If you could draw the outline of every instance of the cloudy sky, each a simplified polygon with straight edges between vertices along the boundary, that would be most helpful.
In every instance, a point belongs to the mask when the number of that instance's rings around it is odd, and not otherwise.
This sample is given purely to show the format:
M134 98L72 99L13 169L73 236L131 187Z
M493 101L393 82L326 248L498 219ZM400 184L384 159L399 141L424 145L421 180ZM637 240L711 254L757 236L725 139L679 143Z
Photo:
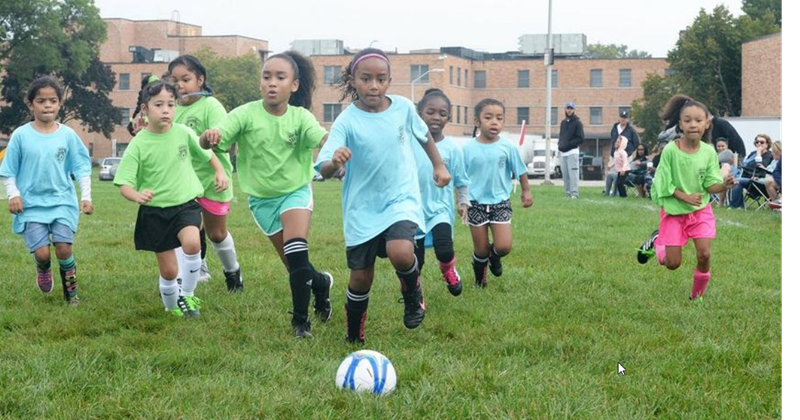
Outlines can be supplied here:
M138 0L134 2L122 2L115 0L95 0L102 17L118 17L138 20L169 19L177 10L181 21L202 26L205 35L242 35L270 41L270 50L277 51L288 49L293 39L342 39L347 47L364 48L374 41L373 46L386 50L405 52L412 49L437 48L441 46L461 46L489 52L518 50L518 37L523 34L547 33L548 0L483 0L441 1L431 0L379 1L336 1L214 0ZM701 9L710 10L722 3L735 15L741 15L741 0L628 0L553 0L552 33L585 33L589 43L624 44L633 49L648 51L655 57L663 57L675 44L679 31L690 25Z

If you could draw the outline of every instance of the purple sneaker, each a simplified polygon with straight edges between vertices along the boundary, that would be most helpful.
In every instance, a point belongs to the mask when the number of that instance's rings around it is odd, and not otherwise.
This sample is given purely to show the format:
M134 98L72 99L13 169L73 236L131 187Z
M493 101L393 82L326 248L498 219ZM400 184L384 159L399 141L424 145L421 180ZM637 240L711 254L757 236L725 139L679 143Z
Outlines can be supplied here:
M53 280L52 273L50 269L43 270L37 268L37 285L40 290L44 293L48 293L52 292L53 288Z

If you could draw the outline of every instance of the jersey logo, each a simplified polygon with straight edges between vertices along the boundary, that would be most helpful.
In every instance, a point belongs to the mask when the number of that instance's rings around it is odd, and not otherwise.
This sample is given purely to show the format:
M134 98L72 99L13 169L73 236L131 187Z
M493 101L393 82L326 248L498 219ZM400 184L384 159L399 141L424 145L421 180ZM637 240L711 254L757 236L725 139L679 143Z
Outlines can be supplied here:
M197 128L201 126L200 121L197 117L192 116L194 117L190 117L185 121L184 125L188 126L190 128L196 133L198 132Z
M498 167L501 169L505 168L506 158L505 156L501 156L498 160Z
M405 135L405 129L404 125L400 125L399 127L398 125L398 142L400 145L404 145L406 140Z
M62 163L64 162L66 157L67 151L67 149L63 147L59 147L61 148L58 148L56 156L57 162Z
M296 146L298 142L298 135L295 133L287 133L285 137L285 142L288 147L294 149Z
M699 180L701 184L702 185L706 175L706 169L704 168L702 168L698 170Z
M178 157L180 161L184 161L186 159L188 152L188 146L184 144L183 144L179 146Z

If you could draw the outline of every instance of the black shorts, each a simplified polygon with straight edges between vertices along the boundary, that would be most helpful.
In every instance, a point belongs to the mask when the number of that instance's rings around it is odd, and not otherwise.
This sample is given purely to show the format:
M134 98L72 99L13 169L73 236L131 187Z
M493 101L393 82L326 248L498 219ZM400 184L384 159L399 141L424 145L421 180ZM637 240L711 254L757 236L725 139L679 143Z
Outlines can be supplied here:
M369 240L361 244L351 247L347 247L346 251L348 268L352 270L362 270L374 265L376 257L386 258L386 242L394 240L407 240L415 244L414 239L418 229L417 225L413 222L409 221L400 221L393 224L381 233Z
M176 206L161 208L146 206L140 206L137 217L134 235L135 250L144 250L158 253L174 249L181 246L178 235L181 230L188 226L194 226L199 229L201 222L201 207L196 201L192 201Z
M468 210L468 222L470 226L480 226L493 223L496 224L508 224L511 222L512 214L512 208L509 200L506 200L499 203L488 205L479 203L475 201L470 202L471 206Z

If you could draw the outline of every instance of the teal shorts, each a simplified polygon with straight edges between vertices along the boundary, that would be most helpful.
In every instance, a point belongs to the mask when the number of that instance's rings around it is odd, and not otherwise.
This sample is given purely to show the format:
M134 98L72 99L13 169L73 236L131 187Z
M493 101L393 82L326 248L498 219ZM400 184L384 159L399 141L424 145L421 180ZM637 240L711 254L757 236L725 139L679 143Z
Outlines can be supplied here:
M313 211L313 195L310 185L306 185L290 193L282 196L271 198L267 198L249 197L249 207L252 215L258 227L268 236L272 236L282 231L281 215L285 212L291 210L304 210Z

